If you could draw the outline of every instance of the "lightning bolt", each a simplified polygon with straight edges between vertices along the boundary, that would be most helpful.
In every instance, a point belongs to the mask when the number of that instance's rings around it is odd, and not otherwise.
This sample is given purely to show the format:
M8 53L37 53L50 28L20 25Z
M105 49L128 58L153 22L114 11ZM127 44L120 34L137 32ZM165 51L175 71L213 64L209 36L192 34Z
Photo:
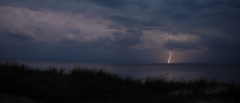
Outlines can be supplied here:
M171 54L172 56L171 51L169 51L170 55L168 61L169 64L170 62L171 56Z

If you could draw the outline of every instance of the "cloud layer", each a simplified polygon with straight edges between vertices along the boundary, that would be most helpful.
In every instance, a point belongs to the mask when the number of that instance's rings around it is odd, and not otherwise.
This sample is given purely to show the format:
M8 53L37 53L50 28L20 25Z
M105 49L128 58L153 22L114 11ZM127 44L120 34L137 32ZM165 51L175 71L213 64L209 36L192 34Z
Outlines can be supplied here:
M0 0L0 30L1 44L0 59L24 60L51 61L110 62L159 62L163 63L167 62L168 55L168 51L173 51L172 61L179 62L240 62L240 47L240 34L240 2L236 0L164 0L150 0L146 1L134 0L107 0L103 1L95 0L53 0L49 1L31 0L14 0L8 1ZM19 51L15 55L13 51ZM195 56L188 56L189 53ZM47 56L52 54L52 57ZM176 54L174 58L174 52ZM30 52L27 54L23 53Z

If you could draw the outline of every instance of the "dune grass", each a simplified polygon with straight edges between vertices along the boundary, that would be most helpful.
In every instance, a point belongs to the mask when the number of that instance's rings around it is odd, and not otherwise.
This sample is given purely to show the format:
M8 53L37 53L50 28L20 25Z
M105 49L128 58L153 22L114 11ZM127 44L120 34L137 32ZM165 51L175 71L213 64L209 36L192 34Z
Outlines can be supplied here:
M163 78L147 78L143 81L129 77L124 77L101 70L97 70L86 68L73 68L68 74L64 73L64 69L50 68L46 70L40 70L25 66L21 64L16 63L0 62L0 94L12 94L16 96L23 96L28 97L38 102L55 103L97 103L147 103L182 103L194 101L209 100L216 100L226 102L232 101L238 103L240 95L239 85L232 83L221 83L215 80L210 81L204 78L201 78L197 80L191 81L177 80L179 81L168 81ZM215 94L205 94L209 87L215 87L217 86L223 86L227 87L227 91Z

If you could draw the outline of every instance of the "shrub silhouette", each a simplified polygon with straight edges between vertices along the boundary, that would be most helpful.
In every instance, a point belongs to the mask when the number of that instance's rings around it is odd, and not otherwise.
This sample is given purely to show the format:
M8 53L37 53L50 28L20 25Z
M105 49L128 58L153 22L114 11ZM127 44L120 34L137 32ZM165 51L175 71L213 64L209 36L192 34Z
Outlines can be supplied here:
M62 103L101 102L127 103L130 102L146 103L147 102L151 103L168 102L166 103L185 102L206 99L212 99L221 100L223 97L228 100L232 100L238 103L239 91L239 86L229 83L220 83L214 80L208 82L208 80L204 78L192 81L168 81L163 78L147 78L143 81L129 77L122 77L117 74L109 73L103 70L97 70L86 68L74 68L68 73L64 73L64 68L59 69L57 68L50 68L46 70L41 70L35 69L18 63L0 62L0 94L12 94L16 96L25 96L30 98L38 102L44 101L48 103L59 102L57 103ZM204 90L211 86L215 86L216 85L226 85L230 87L229 91L221 94L205 95ZM178 91L179 90L190 90L194 92L190 95L176 95L171 92Z

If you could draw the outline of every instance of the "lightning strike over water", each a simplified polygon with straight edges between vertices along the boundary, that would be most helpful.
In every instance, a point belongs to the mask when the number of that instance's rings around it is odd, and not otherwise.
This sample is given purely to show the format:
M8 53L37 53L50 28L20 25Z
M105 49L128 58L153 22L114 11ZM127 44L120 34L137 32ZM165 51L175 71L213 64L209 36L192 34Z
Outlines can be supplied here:
M172 56L171 51L169 51L170 55L168 61L169 64L170 62L171 56L171 54Z

